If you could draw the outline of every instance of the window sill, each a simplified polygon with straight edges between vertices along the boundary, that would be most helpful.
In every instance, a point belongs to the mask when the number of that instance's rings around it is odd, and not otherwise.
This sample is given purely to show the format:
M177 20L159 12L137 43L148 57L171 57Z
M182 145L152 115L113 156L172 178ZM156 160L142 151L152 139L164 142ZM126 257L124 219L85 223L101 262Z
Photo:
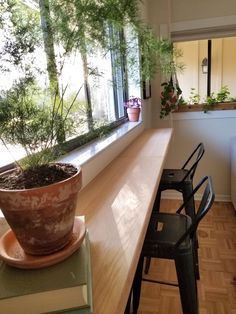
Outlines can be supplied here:
M142 121L137 122L127 122L114 129L109 135L103 138L96 139L92 141L69 152L58 161L72 163L78 166L81 166L87 162L106 149L117 141L136 128L142 125ZM0 172L3 172L7 170L12 169L15 165L12 158L6 150L6 152L1 161L0 166ZM17 157L17 152L20 158L24 156L24 151L18 146L16 155ZM11 163L8 161L12 159Z
M61 162L66 162L75 164L80 166L84 164L106 149L115 142L124 136L135 128L142 124L141 120L138 122L129 122L125 123L118 127L112 132L107 136L103 138L97 139L89 143L70 152L60 159Z

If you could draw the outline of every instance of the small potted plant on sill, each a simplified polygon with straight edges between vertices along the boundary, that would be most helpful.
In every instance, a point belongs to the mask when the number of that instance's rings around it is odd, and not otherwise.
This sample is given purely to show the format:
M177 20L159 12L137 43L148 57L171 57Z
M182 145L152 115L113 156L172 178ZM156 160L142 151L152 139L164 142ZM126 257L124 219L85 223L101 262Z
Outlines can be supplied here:
M129 120L129 121L134 122L140 121L139 120L141 108L141 98L139 97L131 96L127 102L126 101L124 105L127 109L127 112Z

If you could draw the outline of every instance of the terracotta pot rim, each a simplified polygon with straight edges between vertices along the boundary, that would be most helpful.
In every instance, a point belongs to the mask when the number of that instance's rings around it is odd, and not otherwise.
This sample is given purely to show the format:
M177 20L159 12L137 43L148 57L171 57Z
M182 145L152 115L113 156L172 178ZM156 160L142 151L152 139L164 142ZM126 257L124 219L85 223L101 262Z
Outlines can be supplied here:
M11 193L21 192L21 193L25 191L25 192L37 190L42 189L46 189L50 186L54 186L62 184L67 181L71 180L77 176L82 174L81 169L81 167L70 163L66 163L67 164L70 165L71 165L77 169L77 172L72 176L68 178L61 181L60 181L50 184L40 187L29 188L23 189L4 189L0 188L0 192L4 192ZM15 170L17 168L15 168L6 171L0 174L0 176L8 172L10 173L11 172ZM65 164L61 162L55 162L52 164Z
M140 111L142 109L140 108L135 108L129 107L128 106L127 111L134 111L132 110L136 111Z

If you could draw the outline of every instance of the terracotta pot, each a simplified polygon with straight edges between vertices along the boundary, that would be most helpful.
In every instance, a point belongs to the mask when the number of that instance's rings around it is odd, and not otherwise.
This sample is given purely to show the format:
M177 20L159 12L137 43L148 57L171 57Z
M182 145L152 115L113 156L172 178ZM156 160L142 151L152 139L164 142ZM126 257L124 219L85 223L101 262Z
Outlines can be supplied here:
M139 121L140 109L141 108L127 108L127 110L129 121L134 122Z
M80 167L76 174L66 180L42 187L22 190L6 190L0 189L0 207L7 221L24 251L28 254L37 255L45 255L59 250L65 246L71 239L74 221L78 193L82 184L82 175Z

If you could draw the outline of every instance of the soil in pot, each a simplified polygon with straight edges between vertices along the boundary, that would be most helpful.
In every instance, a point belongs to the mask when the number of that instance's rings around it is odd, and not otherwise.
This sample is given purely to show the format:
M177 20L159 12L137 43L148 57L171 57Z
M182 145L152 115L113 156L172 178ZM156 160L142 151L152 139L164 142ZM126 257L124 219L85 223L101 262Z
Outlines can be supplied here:
M17 239L24 250L27 254L38 255L43 255L52 253L64 247L71 239L73 227L78 193L82 184L82 177L81 170L76 168L72 165L56 163L39 167L19 174L19 170L12 170L5 173L0 176L0 207L8 223L15 234Z
M3 173L0 177L0 189L16 190L27 189L45 186L67 179L76 174L77 170L72 164L54 163L51 164L43 165L25 170L26 171L21 171L21 169L15 169L14 171L10 172Z

